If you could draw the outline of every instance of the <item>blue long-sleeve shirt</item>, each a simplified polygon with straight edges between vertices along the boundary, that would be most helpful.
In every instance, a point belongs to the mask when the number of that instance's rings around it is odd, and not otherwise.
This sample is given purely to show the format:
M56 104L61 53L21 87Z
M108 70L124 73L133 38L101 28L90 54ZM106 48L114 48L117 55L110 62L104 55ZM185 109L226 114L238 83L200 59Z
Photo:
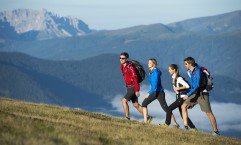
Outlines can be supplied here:
M156 91L163 91L162 85L161 82L161 77L160 77L162 73L161 72L160 70L155 68L156 69L153 69L149 76L149 81L151 85L151 89L148 91L148 95L149 93L150 95L154 93Z
M191 80L190 84L191 86L190 90L187 94L188 98L190 96L198 89L201 75L200 69L197 68L199 67L195 67L191 73L190 74Z

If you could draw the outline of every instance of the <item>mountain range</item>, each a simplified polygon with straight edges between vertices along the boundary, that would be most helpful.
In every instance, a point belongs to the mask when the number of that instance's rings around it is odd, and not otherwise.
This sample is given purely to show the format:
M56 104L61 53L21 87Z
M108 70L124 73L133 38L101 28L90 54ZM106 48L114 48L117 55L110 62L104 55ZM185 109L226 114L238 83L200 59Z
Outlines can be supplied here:
M0 55L0 96L3 96L16 99L34 102L43 103L63 105L63 106L78 107L89 110L93 110L99 108L103 108L107 109L111 107L109 99L116 93L124 91L124 83L121 77L121 74L119 70L119 63L116 61L110 61L113 57L113 55L101 55L97 57L79 61L53 61L34 58L25 54L17 53L7 53L1 52ZM107 59L102 59L104 57Z
M202 18L198 18L170 24L168 25L158 24L138 26L117 30L105 31L98 31L78 37L58 38L40 41L20 41L5 39L1 39L0 44L0 51L16 51L25 53L40 58L55 60L81 60L90 57L99 55L103 53L113 53L118 54L123 51L127 51L133 56L143 62L146 62L148 58L153 57L157 58L161 66L165 68L169 66L169 64L174 63L181 65L184 57L189 56L193 56L196 60L204 65L211 70L212 73L232 78L241 82L241 72L236 68L241 68L240 57L241 53L240 49L241 45L241 20L241 11L236 11L230 13L214 16ZM210 27L213 31L207 31ZM228 63L231 61L235 63Z
M2 12L0 15L0 51L9 52L21 52L29 55L23 56L18 53L1 53L1 67L2 74L9 74L7 68L13 75L18 72L20 77L26 77L30 74L38 78L44 77L46 81L53 76L52 82L58 82L47 87L35 88L39 91L32 91L38 94L46 94L42 96L52 96L56 97L64 93L62 88L48 90L48 87L55 86L63 83L68 84L70 88L74 86L78 88L78 93L83 92L89 93L98 98L105 96L111 96L124 91L123 81L119 71L118 55L123 51L127 51L132 59L139 60L142 64L146 64L148 59L152 57L156 58L159 66L163 72L163 83L165 87L171 91L170 82L170 77L167 70L168 66L173 63L178 64L182 73L187 78L183 64L183 59L188 56L194 57L199 64L206 67L214 77L214 82L213 101L241 103L240 94L241 96L241 61L240 57L241 53L241 10L215 16L191 19L165 25L160 23L158 24L136 26L117 30L102 30L96 31L90 30L86 24L80 20L61 17L45 10L39 11L20 9L9 12ZM9 86L3 87L1 95L13 94L17 97L19 92L13 93L16 86L12 86L15 79L10 80L6 77L2 76L1 85L10 81ZM37 70L27 69L28 64L36 59L40 60L33 64L32 63L30 68L41 65L41 69ZM74 29L75 34L68 30L70 35L63 35L61 29L67 30ZM35 80L36 86L45 86L41 79ZM42 16L40 24L35 26L36 18ZM17 86L23 87L29 83L21 83ZM36 57L29 60L24 60L31 56ZM17 65L12 65L12 59ZM23 65L19 68L20 63L16 62L22 62ZM28 82L35 82L31 78ZM11 59L11 62L4 62ZM26 88L31 87L35 85L30 85ZM19 78L17 82L22 82ZM107 84L106 80L111 81ZM31 35L36 32L37 35ZM19 91L23 91L22 87ZM49 35L42 35L43 33Z
M125 84L123 80L119 66L118 55L114 54L104 54L78 61L56 61L39 59L20 53L12 53L0 52L0 73L2 74L0 77L0 96L4 96L16 99L37 102L52 104L64 105L72 107L82 107L86 109L91 110L88 106L94 106L97 108L111 108L110 103L115 96L119 94L125 95ZM232 79L223 76L213 75L215 87L211 94L211 100L218 102L229 102L241 104L241 99L238 97L239 93L235 91L241 89L241 83ZM162 72L162 84L165 89L172 91L171 78L166 68L159 68ZM147 76L147 79L140 85L149 85ZM187 77L186 72L181 72L182 76ZM147 64L142 64L145 68L147 70ZM225 89L231 90L229 92Z
M197 18L186 20L179 22L169 24L168 26L172 28L173 29L188 31L193 32L207 34L214 34L231 32L240 31L241 29L241 24L240 26L241 20L241 11L239 10L240 11L236 11L228 13L212 16L207 17Z
M0 34L0 38L8 39L21 40L42 40L46 39L68 37L79 36L84 35L91 32L87 24L86 24L82 21L76 18L70 17L62 17L55 14L44 9L40 11L33 10L29 9L16 9L18 10L0 12L0 31L4 32Z

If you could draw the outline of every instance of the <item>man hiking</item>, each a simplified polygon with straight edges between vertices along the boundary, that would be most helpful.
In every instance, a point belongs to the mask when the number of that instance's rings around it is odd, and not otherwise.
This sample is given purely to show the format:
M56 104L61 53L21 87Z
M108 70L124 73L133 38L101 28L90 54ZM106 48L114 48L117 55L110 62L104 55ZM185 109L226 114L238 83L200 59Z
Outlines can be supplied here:
M202 111L206 113L212 125L214 131L213 131L212 135L217 136L215 135L219 135L219 131L218 130L216 121L215 117L212 112L209 100L209 94L207 90L203 89L202 85L201 83L203 78L201 78L202 73L200 68L196 65L194 58L190 57L188 57L184 59L184 63L187 70L191 72L190 74L191 80L191 87L189 92L183 97L185 101L184 102L182 106L182 111L184 123L184 127L187 129L188 129L187 110L188 107L192 107L191 108L198 103L199 104Z
M139 89L140 91L140 86L138 82L138 77L136 71L136 70L131 62L128 61L129 55L127 52L122 52L120 55L120 62L121 64L120 68L122 72L123 77L126 84L127 92L125 96L124 96L122 100L122 104L124 109L126 119L129 120L130 120L130 116L128 103L127 102L131 100L134 107L143 115L143 110L142 106L138 103L138 97L140 96ZM149 122L151 121L152 117L148 117Z

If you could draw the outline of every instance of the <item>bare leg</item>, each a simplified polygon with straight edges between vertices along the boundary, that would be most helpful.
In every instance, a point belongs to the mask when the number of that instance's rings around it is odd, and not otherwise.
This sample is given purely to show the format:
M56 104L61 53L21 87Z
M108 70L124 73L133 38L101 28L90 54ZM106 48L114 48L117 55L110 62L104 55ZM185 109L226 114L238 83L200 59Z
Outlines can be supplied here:
M143 107L143 113L144 119L144 123L148 123L147 119L148 115L148 111L146 107Z
M129 107L126 99L124 98L123 97L122 102L123 107L126 117L130 118L128 117L130 117L129 112Z
M187 117L188 119L187 108L187 104L183 103L185 104L182 104L181 109L182 107L182 113L184 124L184 126L188 126L188 122L187 119L188 121Z
M173 114L172 113L171 120L172 118L172 123L175 125L177 125L177 123Z
M212 112L208 112L210 113L206 113L209 118L210 121L212 125L213 129L215 132L218 131L217 125L215 117Z
M143 114L143 109L141 105L139 104L137 103L139 102L135 102L134 104L133 102L133 106L142 114Z

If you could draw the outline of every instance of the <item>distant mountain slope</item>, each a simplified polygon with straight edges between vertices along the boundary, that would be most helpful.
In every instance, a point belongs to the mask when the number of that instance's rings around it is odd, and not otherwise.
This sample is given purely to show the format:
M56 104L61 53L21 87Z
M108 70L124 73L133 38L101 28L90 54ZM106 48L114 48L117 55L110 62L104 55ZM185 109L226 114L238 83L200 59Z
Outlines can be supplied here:
M106 55L92 60L78 61L48 61L34 58L23 54L15 53L0 53L0 96L5 96L13 98L35 102L40 102L63 105L74 107L80 107L84 109L93 110L100 108L108 109L110 106L110 100L106 100L109 95L113 95L113 92L119 92L125 88L120 86L120 82L123 83L122 77L116 77L122 74L114 68L107 65L115 63L114 61L110 61L107 59L113 57ZM119 64L115 66L119 70ZM121 87L116 87L115 84L117 84ZM94 104L95 108L90 107Z
M6 96L22 100L26 100L34 102L42 102L58 104L70 106L81 106L85 104L98 104L97 106L106 108L114 97L118 94L124 95L126 90L125 88L125 84L121 75L119 59L119 55L111 54L104 54L79 61L53 61L38 59L19 53L8 53L0 52L0 96ZM215 87L211 94L211 100L218 102L233 102L241 105L240 93L241 87L241 82L235 80L229 77L214 75L213 74ZM171 78L166 68L159 67L163 73L162 78L162 83L164 88L172 91ZM148 77L141 85L145 84L149 85ZM182 76L188 78L188 76L181 70ZM144 66L147 70L146 63L143 63ZM133 57L131 58L135 59L137 58ZM90 98L86 96L92 96Z
M63 60L79 60L105 53L113 53L118 54L123 51L126 51L136 58L141 60L142 62L146 62L148 58L153 57L157 58L161 66L167 68L169 64L174 63L182 64L184 57L189 56L193 56L196 60L204 65L211 70L214 74L221 75L233 78L241 82L241 71L236 68L241 68L240 57L241 53L240 49L241 45L241 32L235 32L216 35L205 35L185 33L177 34L170 34L158 37L140 37L140 35L128 34L124 36L120 35L112 35L114 32L100 32L90 35L84 36L80 38L79 37L66 39L60 39L41 41L28 42L10 41L4 41L0 42L0 51L17 51L29 54L33 56L48 59ZM231 61L234 63L229 63Z
M38 40L54 38L61 37L80 36L90 32L92 31L89 29L87 23L86 25L83 21L76 19L78 18L66 17L61 17L46 10L36 11L37 10L25 9L16 9L18 10L0 12L0 28L1 33L5 31L9 34L2 36L0 34L1 38L9 39L26 40Z
M191 19L183 21L170 24L168 26L173 29L187 31L202 33L209 34L213 34L222 33L231 32L239 30L240 32L241 28L241 10L237 11L236 11L219 15L206 17L198 18Z

